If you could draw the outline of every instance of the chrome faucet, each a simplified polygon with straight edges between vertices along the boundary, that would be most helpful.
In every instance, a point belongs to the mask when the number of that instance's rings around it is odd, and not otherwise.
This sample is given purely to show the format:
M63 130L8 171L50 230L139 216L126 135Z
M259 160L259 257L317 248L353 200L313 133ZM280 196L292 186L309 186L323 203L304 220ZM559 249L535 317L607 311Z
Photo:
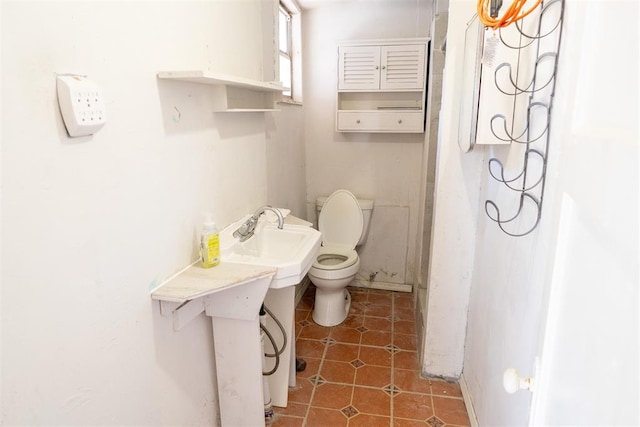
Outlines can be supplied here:
M260 216L268 210L272 211L277 215L278 219L278 228L283 230L284 220L282 213L277 209L267 205L256 210L254 214L244 223L236 230L233 233L233 237L239 238L240 242L244 242L250 238L254 235L255 228L258 222Z

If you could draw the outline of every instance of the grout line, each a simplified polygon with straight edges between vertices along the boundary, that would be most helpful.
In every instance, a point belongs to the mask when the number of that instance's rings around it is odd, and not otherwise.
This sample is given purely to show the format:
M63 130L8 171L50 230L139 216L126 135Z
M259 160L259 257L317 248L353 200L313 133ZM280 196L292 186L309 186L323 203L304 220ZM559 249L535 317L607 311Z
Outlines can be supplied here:
M394 373L395 367L395 357L397 353L393 351L395 338L395 295L392 291L391 298L392 298L391 307L391 361L391 372L390 376L391 380L391 389L390 412L390 427L394 427L394 411L395 389L395 377Z
M303 419L303 426L306 425L308 418L312 405L313 399L315 395L316 389L318 385L318 381L317 380L321 373L323 368L326 354L328 350L328 346L329 342L325 341L322 355L320 359L320 363L317 372L315 376L316 380L313 382L313 386L309 400L308 406L305 415ZM311 309L309 316L312 313Z

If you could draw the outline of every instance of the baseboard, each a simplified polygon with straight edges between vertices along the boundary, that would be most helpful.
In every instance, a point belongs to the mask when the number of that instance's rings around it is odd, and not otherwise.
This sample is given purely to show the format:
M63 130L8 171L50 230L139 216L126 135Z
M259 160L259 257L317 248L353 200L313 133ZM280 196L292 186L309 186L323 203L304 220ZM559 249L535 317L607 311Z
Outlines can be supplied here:
M311 282L309 278L306 274L305 276L300 283L296 285L295 299L295 303L294 306L297 307L300 301L304 295Z
M473 405L470 393L464 374L460 374L459 383L469 418L470 424L471 427L479 427L479 426Z
M401 292L412 292L412 285L408 284L403 284L388 282L376 281L372 282L367 280L363 280L358 277L349 285L355 287L371 289L392 291Z

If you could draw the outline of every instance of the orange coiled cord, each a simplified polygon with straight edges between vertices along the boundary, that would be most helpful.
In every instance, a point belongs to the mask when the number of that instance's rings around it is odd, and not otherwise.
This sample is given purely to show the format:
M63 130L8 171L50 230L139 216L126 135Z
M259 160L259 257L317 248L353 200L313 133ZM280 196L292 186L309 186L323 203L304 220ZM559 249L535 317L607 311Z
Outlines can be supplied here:
M478 0L477 5L477 11L480 21L487 27L495 29L502 28L522 19L531 13L541 4L542 0L537 0L531 8L521 14L521 11L527 1L528 0L514 0L502 17L492 18L489 14L489 8L490 0Z

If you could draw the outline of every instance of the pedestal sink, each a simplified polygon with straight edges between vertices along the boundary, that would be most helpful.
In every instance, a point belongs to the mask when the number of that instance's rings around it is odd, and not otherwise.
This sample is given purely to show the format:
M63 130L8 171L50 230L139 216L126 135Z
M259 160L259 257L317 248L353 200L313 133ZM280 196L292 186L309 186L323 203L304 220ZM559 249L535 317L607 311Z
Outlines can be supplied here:
M245 219L226 228L220 233L222 258L220 265L205 270L195 263L164 282L151 292L152 299L160 301L161 315L172 315L174 329L179 330L202 312L212 318L221 424L235 427L264 425L264 399L262 383L262 353L259 323L259 308L265 299L273 299L271 310L282 321L290 338L289 343L293 341L293 320L295 287L309 270L320 244L320 232L309 227L287 224L281 230L263 218L252 238L241 243L230 235ZM286 406L287 386L291 377L291 369L284 369L273 375L281 377L272 393L275 406ZM289 346L289 351L285 350L281 364L291 366L295 359L294 346ZM270 288L273 293L271 297L265 295Z
M321 233L307 225L299 225L287 223L287 221L296 219L290 216L285 217L284 229L278 229L277 224L269 221L267 216L261 217L253 237L243 242L232 236L233 232L248 219L249 215L226 227L220 234L222 259L232 262L272 267L276 269L264 302L282 324L288 337L284 351L280 357L280 364L278 370L268 378L271 398L274 406L286 407L288 403L288 388L296 385L295 378L295 285L300 283L312 265L321 243ZM281 347L285 343L280 333L274 333L277 346ZM268 328L272 331L278 330L269 318ZM273 366L268 365L268 370Z
M299 284L310 268L321 243L321 233L311 227L286 223L286 218L283 228L279 229L276 224L268 221L267 217L262 217L257 225L254 236L243 242L233 237L233 232L250 216L247 216L228 226L220 233L221 253L222 259L230 262L269 266L276 268L276 273L270 285L270 289L278 289Z

